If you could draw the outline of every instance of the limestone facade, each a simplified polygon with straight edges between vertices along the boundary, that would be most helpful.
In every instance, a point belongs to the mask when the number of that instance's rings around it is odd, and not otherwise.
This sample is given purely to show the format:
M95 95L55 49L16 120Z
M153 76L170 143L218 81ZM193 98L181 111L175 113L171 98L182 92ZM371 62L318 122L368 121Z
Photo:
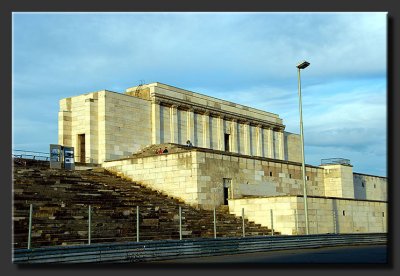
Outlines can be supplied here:
M74 147L76 152L76 162L82 161L94 163L101 163L106 160L127 157L145 147L153 144L170 143L185 144L188 139L194 146L237 153L245 155L272 158L281 160L300 161L300 153L297 148L300 143L299 135L286 132L281 118L275 114L196 93L159 83L154 83L130 88L124 94L103 90L60 100L59 123L59 144Z
M299 135L286 132L282 120L278 115L196 93L159 83L128 88L124 94L103 90L61 100L59 116L59 144L75 147L76 162L98 163L108 169L156 190L181 199L187 203L200 208L209 209L228 204L230 212L239 215L244 207L246 218L266 226L272 227L270 213L272 209L275 230L285 234L304 234L305 230L300 143ZM319 166L306 165L306 179L310 233L386 232L387 215L387 178L354 173L352 165L334 164L326 164ZM155 148L168 147L169 154L155 154ZM192 141L193 147L184 146L187 140Z
M264 158L251 157L233 153L195 148L175 147L178 145L168 144L171 153L161 155L153 154L148 155L138 154L125 159L104 162L103 167L146 185L151 188L181 199L194 206L206 209L210 209L223 205L228 205L231 213L240 216L243 208L245 212L245 218L268 227L272 227L270 213L272 209L275 230L283 234L305 234L305 223L301 169L300 163ZM387 228L387 215L386 188L385 178L356 174L352 174L352 166L342 165L327 165L318 167L306 165L309 225L310 233L343 233L366 232L385 232ZM360 197L357 186L359 181L364 181L364 186L369 187L381 185L372 193L369 188L367 193L363 194L364 198ZM349 182L348 177L349 172L356 180L352 190L353 194L348 193Z
M387 231L387 203L380 201L356 200L336 198L316 197L307 197L308 208L309 228L309 234L336 233L375 233ZM229 201L229 210L240 217L242 213L242 207L244 210L245 218L278 231L283 234L291 235L300 234L305 234L305 226L304 203L303 197L295 196L279 196L275 197L264 197L248 199L234 199ZM271 209L272 211L272 222L271 219Z

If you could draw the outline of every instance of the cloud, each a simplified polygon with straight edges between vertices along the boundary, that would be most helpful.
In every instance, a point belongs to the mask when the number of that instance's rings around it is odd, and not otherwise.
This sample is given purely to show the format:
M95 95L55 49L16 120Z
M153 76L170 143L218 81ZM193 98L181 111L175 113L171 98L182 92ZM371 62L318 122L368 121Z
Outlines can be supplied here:
M363 160L362 155L371 154L378 160L384 159L386 138L386 30L387 14L383 12L372 13L226 13L13 13L13 102L15 146L32 144L34 148L42 139L44 151L50 142L57 138L57 121L58 101L63 98L103 89L121 92L126 88L136 85L143 79L147 83L156 81L246 105L277 114L283 118L287 131L299 133L296 63L306 58L312 65L302 72L303 110L306 150L313 162L325 154L349 154L354 161L377 170L384 171L385 165L372 164L370 160Z

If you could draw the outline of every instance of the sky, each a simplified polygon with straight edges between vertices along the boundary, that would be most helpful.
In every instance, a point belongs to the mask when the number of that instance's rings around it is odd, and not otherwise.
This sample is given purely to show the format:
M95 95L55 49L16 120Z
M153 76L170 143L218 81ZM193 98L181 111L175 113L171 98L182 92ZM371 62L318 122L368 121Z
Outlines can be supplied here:
M12 98L13 106L12 125L13 139L12 150L49 152L49 144L58 144L58 115L60 99L105 89L122 93L128 88L142 83L159 82L278 114L286 127L286 131L299 134L298 82L296 65L303 60L310 62L310 66L301 71L305 156L306 164L320 165L322 158L349 158L354 172L383 176L387 175L387 12L351 13L227 13L178 13L164 12L158 13L13 13L12 80Z

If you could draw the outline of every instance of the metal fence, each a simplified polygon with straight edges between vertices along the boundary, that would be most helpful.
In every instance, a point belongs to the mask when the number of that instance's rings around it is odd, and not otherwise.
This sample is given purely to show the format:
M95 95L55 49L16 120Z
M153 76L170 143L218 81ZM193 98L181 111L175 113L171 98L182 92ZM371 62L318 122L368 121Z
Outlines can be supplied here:
M226 220L226 215L218 214L215 208L203 223L193 226L195 220L199 220L199 213L191 218L190 209L183 209L180 205L173 209L163 210L156 207L142 206L133 206L129 208L103 209L91 205L85 206L76 206L72 208L61 208L57 205L36 206L32 204L23 207L20 203L14 210L14 243L14 248L38 248L56 246L66 246L99 243L125 242L134 241L139 242L149 240L180 240L194 238L215 238L223 236L241 237L261 235L274 235L274 231L269 230L265 227L261 228L246 223L244 209L242 209L242 215L240 219L232 218L231 226Z
M50 159L50 154L48 153L32 151L13 149L12 152L12 157L18 159L29 159L45 161L49 161Z
M13 258L13 262L17 264L28 263L106 263L115 262L120 263L147 262L185 258L237 254L261 252L280 250L314 248L336 246L383 244L387 244L387 234L375 233L373 234L342 234L338 235L332 234L316 235L294 236L245 237L237 238L227 238L187 240L177 241L158 241L118 243L110 244L44 248L29 250L26 249L14 250Z
M350 161L349 159L339 158L330 158L328 159L321 159L321 165L337 164L346 165L351 165Z
M25 161L21 159L29 159L43 161L49 161L50 159L50 155L49 153L24 150L13 149L12 152L12 156L15 160L17 162L21 161L19 162ZM85 163L92 164L93 162L93 158L87 157L84 158L84 162L82 162L81 157L82 156L76 155L74 157L76 163Z

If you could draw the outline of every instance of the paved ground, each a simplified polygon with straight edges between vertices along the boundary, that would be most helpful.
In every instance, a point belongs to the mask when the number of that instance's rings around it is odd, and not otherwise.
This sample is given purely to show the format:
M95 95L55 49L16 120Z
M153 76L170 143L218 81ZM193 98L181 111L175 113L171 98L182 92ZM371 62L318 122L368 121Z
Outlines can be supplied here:
M316 263L357 264L383 264L387 263L387 249L386 245L364 245L362 246L353 246L331 247L315 249L287 250L271 252L266 252L218 256L210 257L190 258L156 262L155 263L171 264L174 263L260 263L297 263L295 264L311 263L318 264Z

